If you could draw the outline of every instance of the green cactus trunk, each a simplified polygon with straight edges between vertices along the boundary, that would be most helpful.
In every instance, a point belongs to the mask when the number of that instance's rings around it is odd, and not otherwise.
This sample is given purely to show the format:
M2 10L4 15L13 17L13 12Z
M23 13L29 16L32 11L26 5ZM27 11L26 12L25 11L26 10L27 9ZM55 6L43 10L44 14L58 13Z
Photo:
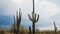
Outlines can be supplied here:
M54 30L55 28L54 32L56 33L53 34L57 34L57 28L55 22L54 23Z
M15 34L16 31L15 26L15 22L14 24L14 34Z
M31 27L29 25L29 34L31 34Z
M35 23L33 21L33 34L35 34Z
M57 30L55 30L55 34L57 34Z
M17 33L15 34L19 34L19 28L21 27L17 26Z
M57 34L57 30L56 27L54 32L56 33L54 34Z
M19 34L20 24L17 24L17 34Z

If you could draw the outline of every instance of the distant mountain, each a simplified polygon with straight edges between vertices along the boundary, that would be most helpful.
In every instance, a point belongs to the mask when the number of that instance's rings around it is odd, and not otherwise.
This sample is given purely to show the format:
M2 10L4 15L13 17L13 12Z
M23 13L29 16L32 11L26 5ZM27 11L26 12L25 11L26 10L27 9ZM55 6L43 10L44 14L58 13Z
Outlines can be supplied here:
M9 28L10 24L11 25L13 21L12 17L8 16L0 15L0 28L4 27L5 28Z
M0 15L0 30L2 27L7 29L10 28L10 27L13 22L13 18L10 16ZM21 23L22 26L27 27L29 26L27 25L30 25L29 21L25 18L22 18Z
M7 29L10 28L10 27L13 22L13 18L10 16L0 15L0 30L2 27ZM27 18L22 18L21 23L21 25L27 28L30 26L31 26L30 20L26 19Z
M13 23L13 19L12 16L10 16L0 15L0 30L3 26L3 28L9 29L12 23ZM30 25L32 28L32 22L28 19L24 17L22 17L21 24L21 26L24 26L25 28L29 28ZM36 27L43 27L40 25L44 23L43 22L41 19L37 24L36 22Z

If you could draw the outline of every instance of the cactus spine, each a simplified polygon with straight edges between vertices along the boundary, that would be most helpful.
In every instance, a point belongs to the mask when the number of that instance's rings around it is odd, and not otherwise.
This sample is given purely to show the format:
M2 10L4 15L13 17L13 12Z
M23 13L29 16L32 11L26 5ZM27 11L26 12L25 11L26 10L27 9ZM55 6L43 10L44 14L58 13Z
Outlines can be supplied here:
M34 7L34 0L33 0L33 12L32 12L32 19L29 14L28 14L29 19L32 21L32 27L33 29L32 29L33 30L33 34L35 34L35 24L39 20L39 14L38 14L38 17L36 16L36 13L34 12L35 7ZM37 17L37 18L36 17Z
M22 13L20 8L19 13L19 15L17 11L16 17L17 27L17 32L16 30L17 33L16 34L20 33L19 32L21 20Z
M55 31L54 30L55 34L57 34L57 28L55 23L54 21L54 25Z
M31 34L31 27L29 25L29 34Z

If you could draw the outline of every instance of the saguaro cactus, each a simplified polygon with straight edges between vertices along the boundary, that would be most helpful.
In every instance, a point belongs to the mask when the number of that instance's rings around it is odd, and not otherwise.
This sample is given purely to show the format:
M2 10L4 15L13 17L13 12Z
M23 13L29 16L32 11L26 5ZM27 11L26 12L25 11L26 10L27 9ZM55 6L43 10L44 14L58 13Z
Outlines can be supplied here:
M34 12L35 7L34 7L34 0L33 0L33 12L32 12L32 17L28 14L29 19L32 21L32 27L33 29L32 29L33 30L33 34L35 34L35 24L39 20L39 14L38 14L38 17L36 16L36 13ZM37 17L37 18L36 17Z
M55 34L57 34L57 28L55 23L54 21L54 26L55 32L54 30Z
M29 25L29 34L31 34L31 27Z
M17 14L16 18L17 26L17 33L16 34L20 33L19 32L19 31L21 20L22 13L20 8L19 13L19 15L17 11Z

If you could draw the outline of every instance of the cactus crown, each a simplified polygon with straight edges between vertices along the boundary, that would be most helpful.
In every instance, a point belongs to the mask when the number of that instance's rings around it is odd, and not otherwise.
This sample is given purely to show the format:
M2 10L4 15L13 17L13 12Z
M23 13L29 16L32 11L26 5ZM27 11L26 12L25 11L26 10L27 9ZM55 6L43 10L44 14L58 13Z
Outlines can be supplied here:
M16 20L14 15L13 14L14 22L14 31L16 26L17 29L16 30L16 34L18 34L20 26L21 20L22 13L20 8L18 13L18 10L16 13ZM15 24L16 22L16 25Z
M33 8L32 17L28 14L29 19L33 22L37 22L39 19L39 13L37 18L35 11L34 13L35 6L34 8L34 0L33 1Z
M22 13L20 8L19 10L19 14L17 10L16 15L17 23L20 24L21 20Z

